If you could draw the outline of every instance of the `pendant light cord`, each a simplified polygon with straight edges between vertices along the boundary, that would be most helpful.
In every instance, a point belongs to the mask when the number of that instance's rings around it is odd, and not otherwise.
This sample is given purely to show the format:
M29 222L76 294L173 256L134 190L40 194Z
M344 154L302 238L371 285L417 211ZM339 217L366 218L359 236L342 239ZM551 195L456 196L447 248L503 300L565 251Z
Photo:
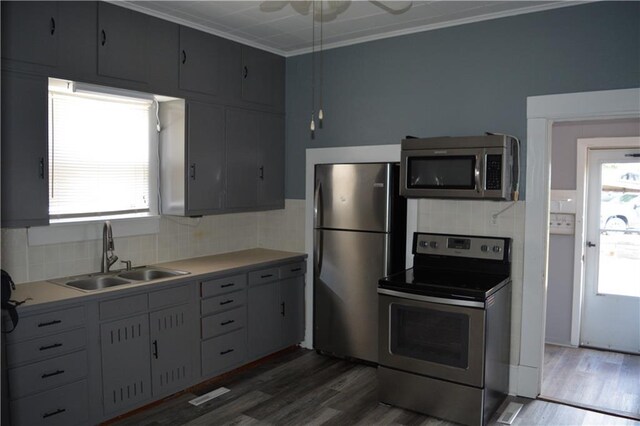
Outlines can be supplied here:
M324 54L323 45L323 11L322 0L321 0L320 7L320 69L319 80L320 78L319 87L319 111L318 116L320 129L323 125L324 114L323 109L323 58Z
M311 137L313 139L315 135L315 95L315 0L312 0L312 45L311 68L311 121L310 125Z

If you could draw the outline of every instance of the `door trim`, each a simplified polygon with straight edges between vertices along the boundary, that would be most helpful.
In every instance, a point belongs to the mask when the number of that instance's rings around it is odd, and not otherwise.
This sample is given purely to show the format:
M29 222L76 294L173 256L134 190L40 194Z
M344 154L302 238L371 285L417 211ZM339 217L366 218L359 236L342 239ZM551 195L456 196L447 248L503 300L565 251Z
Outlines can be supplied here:
M640 88L529 97L527 101L527 147L525 226L524 251L528 260L524 263L520 352L516 382L517 395L535 398L539 395L542 385L542 368L544 356L544 336L546 312L546 297L548 250L551 142L552 136L551 130L554 122L615 118L627 118L640 116Z
M588 153L590 149L598 148L609 149L638 147L639 137L611 137L607 138L586 138L577 140L576 208L575 223L573 288L571 334L571 345L579 347L583 299L585 282L585 266L582 260L586 241L586 226L587 198L586 194L588 174Z

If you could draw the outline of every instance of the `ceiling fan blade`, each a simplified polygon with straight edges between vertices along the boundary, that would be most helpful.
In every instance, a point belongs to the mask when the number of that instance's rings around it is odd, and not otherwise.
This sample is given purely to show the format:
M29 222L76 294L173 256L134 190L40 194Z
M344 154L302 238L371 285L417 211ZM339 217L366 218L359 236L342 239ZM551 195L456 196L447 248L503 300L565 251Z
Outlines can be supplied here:
M276 0L266 0L261 3L259 7L262 12L274 12L282 10L289 2L288 0L284 1Z
M291 1L290 3L293 9L297 12L303 15L308 15L310 11L311 7L311 0L308 0L304 1Z
M373 0L369 0L369 2L391 14L397 15L404 13L409 10L412 6L413 1L387 1Z

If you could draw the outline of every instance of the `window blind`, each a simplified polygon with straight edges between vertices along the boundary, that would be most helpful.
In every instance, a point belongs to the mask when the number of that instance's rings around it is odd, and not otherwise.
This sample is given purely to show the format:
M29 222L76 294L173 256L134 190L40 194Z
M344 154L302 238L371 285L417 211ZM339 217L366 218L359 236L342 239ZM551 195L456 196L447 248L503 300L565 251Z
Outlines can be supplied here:
M49 92L49 207L50 219L90 216L99 216L149 211L149 114L150 102L102 95L95 96L82 94Z

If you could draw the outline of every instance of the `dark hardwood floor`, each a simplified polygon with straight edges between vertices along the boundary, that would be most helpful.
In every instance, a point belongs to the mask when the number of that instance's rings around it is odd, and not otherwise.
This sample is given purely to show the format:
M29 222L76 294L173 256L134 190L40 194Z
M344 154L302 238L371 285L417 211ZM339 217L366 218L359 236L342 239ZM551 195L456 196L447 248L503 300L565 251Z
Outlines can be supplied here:
M375 368L317 354L313 351L296 349L284 353L252 368L243 370L179 395L110 423L118 426L137 425L305 425L450 425L451 423L402 409L379 404L377 400L377 385ZM526 404L513 425L625 425L638 424L632 421L547 402L517 398L508 398ZM188 401L219 387L226 387L232 391L197 407L190 405Z
M541 397L564 402L592 409L597 409L629 416L640 420L640 356L585 348L575 348L546 344L545 349L542 392Z

